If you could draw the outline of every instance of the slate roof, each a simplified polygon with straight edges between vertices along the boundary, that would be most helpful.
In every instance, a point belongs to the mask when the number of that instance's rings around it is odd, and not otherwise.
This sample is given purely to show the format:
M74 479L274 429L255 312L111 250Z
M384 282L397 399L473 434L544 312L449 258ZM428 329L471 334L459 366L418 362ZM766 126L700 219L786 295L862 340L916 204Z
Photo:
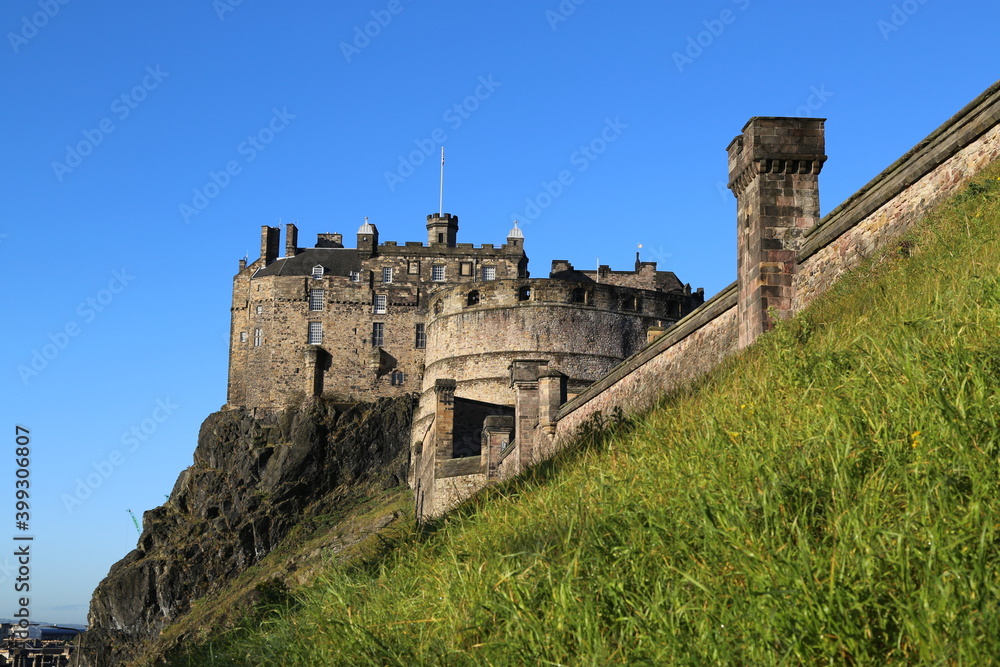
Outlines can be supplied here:
M653 290L665 292L684 292L684 286L672 271L656 271ZM554 279L592 283L596 282L597 272L592 270L586 271L572 269L551 273L550 277ZM634 276L634 272L624 271L611 271L610 279L605 282L609 284L620 284L614 280L614 275L625 275Z
M324 266L324 275L342 276L347 277L351 271L360 271L362 266L362 259L356 248L307 248L301 250L293 257L278 258L266 267L257 271L253 277L278 276L311 276L314 266L319 265Z

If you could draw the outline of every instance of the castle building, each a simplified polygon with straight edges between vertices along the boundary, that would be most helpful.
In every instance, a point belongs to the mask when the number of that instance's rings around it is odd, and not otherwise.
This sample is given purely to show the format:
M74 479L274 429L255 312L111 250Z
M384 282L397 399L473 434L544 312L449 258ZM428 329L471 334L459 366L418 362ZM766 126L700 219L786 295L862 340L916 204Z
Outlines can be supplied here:
M534 429L539 415L533 406L541 375L548 402L567 400L610 371L703 302L703 292L682 284L672 272L658 271L655 262L636 261L633 271L613 271L603 264L594 271L580 271L564 260L553 261L549 278L530 278L523 234L515 223L503 245L458 243L458 217L450 214L427 215L427 242L379 242L378 229L366 219L357 232L356 248L344 247L342 234L319 234L314 248L299 248L297 226L286 225L284 256L280 256L280 229L262 226L260 258L249 264L243 259L234 278L230 343L228 406L255 409L280 409L305 396L325 396L351 402L413 393L421 396L413 424L410 481L417 493L418 516L436 515L501 473L498 449L492 463L488 462L490 442L507 452L517 440L517 419ZM507 463L505 477L538 456L524 447L517 465ZM437 480L448 480L450 492L439 491Z

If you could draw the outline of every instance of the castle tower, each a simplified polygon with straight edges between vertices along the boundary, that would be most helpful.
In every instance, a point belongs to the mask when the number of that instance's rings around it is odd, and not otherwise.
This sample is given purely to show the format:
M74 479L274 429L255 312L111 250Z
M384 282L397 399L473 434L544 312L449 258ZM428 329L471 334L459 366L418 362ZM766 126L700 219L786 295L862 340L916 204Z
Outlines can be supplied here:
M458 220L457 216L447 213L441 214L431 214L427 216L428 244L431 246L437 246L444 245L448 247L455 247L457 242Z
M508 245L513 248L523 248L524 240L524 233L519 229L517 221L514 221L514 227L508 232L507 241Z
M370 223L366 216L365 221L359 228L357 232L357 247L358 251L365 254L370 257L374 254L379 242L378 237L378 231L376 226Z
M819 220L818 176L825 161L824 119L772 117L754 117L744 126L743 133L728 145L729 165L729 187L737 198L737 219L739 347L743 348L774 325L774 318L782 319L791 315L796 256L805 235Z

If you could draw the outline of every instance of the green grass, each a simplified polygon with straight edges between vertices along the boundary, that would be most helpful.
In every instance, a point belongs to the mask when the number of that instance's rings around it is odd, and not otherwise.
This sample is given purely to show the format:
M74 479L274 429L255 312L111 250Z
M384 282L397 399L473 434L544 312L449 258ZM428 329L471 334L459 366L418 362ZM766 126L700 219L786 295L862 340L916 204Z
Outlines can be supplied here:
M425 533L409 532L377 559L330 566L290 604L257 616L176 665L744 665L849 664L990 665L1000 656L1000 167L996 164L963 193L939 209L901 245L853 272L799 317L784 324L694 387L668 398L647 414L594 429L582 443L518 480L489 490Z

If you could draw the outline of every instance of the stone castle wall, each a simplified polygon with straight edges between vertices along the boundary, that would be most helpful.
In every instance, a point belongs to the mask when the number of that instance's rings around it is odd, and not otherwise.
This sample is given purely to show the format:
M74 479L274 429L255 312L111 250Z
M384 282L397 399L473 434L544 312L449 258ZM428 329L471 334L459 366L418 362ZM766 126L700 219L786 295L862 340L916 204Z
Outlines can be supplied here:
M544 358L570 377L571 391L580 391L644 345L649 326L669 326L676 321L677 303L672 294L547 279L503 281L442 289L431 293L427 329L428 333L423 390L427 391L438 378L455 378L458 383L457 395L467 398L498 403L510 403L509 367L514 358Z
M673 325L679 314L690 309L691 297L680 293L661 292L574 281L549 279L520 279L442 287L428 294L427 343L422 392L414 420L411 484L418 492L418 502L430 514L438 513L436 508L451 506L486 482L485 460L476 452L474 462L461 462L446 451L438 460L430 454L437 451L438 381L453 382L456 400L473 400L500 406L514 406L515 393L511 385L511 365L518 359L533 359L565 374L569 393L580 392L646 344L648 329ZM473 466L474 472L451 466ZM464 475L474 475L477 482L464 479Z
M368 400L420 391L424 364L423 341L417 339L417 326L426 323L426 292L441 285L481 282L487 266L497 279L514 279L527 275L527 258L523 250L523 238L511 238L503 245L455 243L453 232L445 243L378 243L378 229L366 224L363 234L359 229L357 249L344 249L341 234L320 234L314 249L297 247L297 228L288 226L284 257L278 257L280 229L266 227L262 229L261 258L247 266L243 261L234 279L230 341L228 405L272 409L284 408L296 395L324 394L343 400ZM308 338L310 322L322 325L322 341L312 345ZM312 263L335 266L317 279L310 275ZM428 216L428 221L450 223L457 233L457 216ZM310 292L323 290L320 310L310 308ZM381 325L381 343L375 337L375 324ZM385 298L384 312L375 305L379 297ZM391 270L390 281L384 280L384 270Z
M798 311L829 288L840 276L866 258L886 251L918 218L951 195L986 166L1000 158L1000 82L996 83L800 237L800 247L795 251L790 314ZM648 409L661 395L702 375L739 350L738 288L736 282L705 303L676 326L560 409L556 433L551 442L551 451L572 440L578 427L598 411L608 415L616 406L630 412Z

